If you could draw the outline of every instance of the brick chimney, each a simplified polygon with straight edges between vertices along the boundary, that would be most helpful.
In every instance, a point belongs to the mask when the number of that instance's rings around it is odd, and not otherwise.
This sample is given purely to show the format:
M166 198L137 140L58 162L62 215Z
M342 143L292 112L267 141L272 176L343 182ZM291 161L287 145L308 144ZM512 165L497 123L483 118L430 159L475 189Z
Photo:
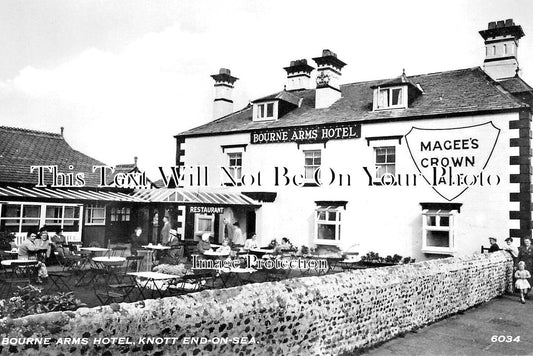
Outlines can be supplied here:
M309 65L308 65L306 59L298 59L290 62L290 66L284 68L287 73L287 80L286 89L287 91L309 89L311 88L311 73L315 68Z
M221 68L218 74L210 75L215 81L214 88L215 86L215 95L213 107L213 118L217 119L233 112L233 107L232 92L234 87L234 83L238 80L238 78L231 76L231 71L225 68Z
M337 58L336 54L328 49L324 49L321 57L312 58L317 64L318 68L317 68L315 108L325 108L331 106L336 101L341 98L340 84L341 70L346 64Z
M485 41L485 58L483 67L486 73L495 80L499 80L507 78L513 77L517 74L519 67L517 56L517 51L520 38L525 35L520 25L515 25L513 19L506 19L508 20L488 23L488 28L479 32Z

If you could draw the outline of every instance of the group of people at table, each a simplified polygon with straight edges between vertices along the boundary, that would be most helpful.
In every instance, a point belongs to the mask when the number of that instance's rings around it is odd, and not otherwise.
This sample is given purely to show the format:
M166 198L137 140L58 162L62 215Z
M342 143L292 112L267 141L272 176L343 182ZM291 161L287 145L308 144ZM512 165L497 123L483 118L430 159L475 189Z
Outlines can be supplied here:
M251 234L249 238L245 240L243 233L238 222L231 223L226 219L224 219L224 238L221 245L210 243L211 233L203 233L197 244L198 254L203 255L207 252L215 252L221 255L230 255L232 248L240 248L246 251L259 248L256 234ZM166 215L163 219L164 224L160 233L160 245L153 245L149 244L150 247L161 246L173 247L183 245L179 237L177 230L171 228L169 220ZM147 239L145 239L141 227L137 227L130 238L132 254L136 254L138 250L147 248L146 243ZM276 253L281 251L294 249L288 238L284 237L280 243L271 242L270 248ZM168 250L164 252L159 252L159 257L165 254L171 257L176 257L173 252Z
M19 260L24 260L37 261L36 266L38 270L36 279L36 283L41 284L43 278L48 278L48 274L46 266L46 262L53 256L57 255L58 260L64 258L65 253L63 247L67 242L62 229L58 228L53 236L50 239L47 227L41 227L38 232L36 231L30 231L28 232L25 240L18 246L13 242L11 242L11 254L17 254Z

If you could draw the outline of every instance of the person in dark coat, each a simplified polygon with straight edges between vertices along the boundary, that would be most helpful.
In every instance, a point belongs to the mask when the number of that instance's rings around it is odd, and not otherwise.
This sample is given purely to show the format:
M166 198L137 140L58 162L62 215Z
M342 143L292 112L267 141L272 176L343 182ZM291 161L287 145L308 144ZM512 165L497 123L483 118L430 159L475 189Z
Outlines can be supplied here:
M525 270L530 271L528 272L532 273L533 267L533 247L531 244L531 239L525 237L524 242L524 246L519 247L518 260L519 261L524 261L525 265ZM532 281L531 278L528 278L528 281L531 285ZM528 298L527 294L525 298Z
M500 249L500 248L497 243L497 239L493 237L489 237L489 241L491 245L489 249L489 253L499 251Z
M130 237L131 249L131 254L133 255L137 255L137 251L138 249L142 249L142 245L146 244L145 238L143 234L142 228L140 226L136 227L134 231Z

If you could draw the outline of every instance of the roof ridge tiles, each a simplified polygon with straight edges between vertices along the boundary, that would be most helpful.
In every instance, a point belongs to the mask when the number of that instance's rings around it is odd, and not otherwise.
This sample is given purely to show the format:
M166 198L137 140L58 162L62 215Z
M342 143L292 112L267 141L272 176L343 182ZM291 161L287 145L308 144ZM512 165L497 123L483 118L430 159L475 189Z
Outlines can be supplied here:
M0 126L0 130L11 131L20 132L20 133L44 136L56 138L65 140L64 139L64 138L61 134L57 133L48 132L44 131L34 130L23 128L4 126Z

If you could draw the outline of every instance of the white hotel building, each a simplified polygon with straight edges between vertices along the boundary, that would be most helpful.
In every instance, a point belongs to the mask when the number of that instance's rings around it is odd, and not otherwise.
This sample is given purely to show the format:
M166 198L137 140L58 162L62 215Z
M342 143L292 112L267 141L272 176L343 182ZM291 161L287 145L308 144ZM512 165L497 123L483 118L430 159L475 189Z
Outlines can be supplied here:
M520 239L531 236L531 116L533 89L518 76L518 42L524 35L522 28L510 20L489 23L488 28L479 32L485 41L486 57L482 67L416 75L401 74L398 78L342 84L342 69L346 64L328 49L314 59L316 69L305 60L294 61L286 68L287 78L284 90L255 100L241 110L233 111L231 93L236 80L226 68L215 75L214 120L175 136L177 143L177 167L207 166L209 188L182 181L186 188L219 192L230 191L243 193L258 202L260 206L226 208L214 214L190 214L185 217L194 221L194 232L210 231L218 242L223 235L222 217L239 222L244 233L256 232L263 246L275 238L288 237L295 245L318 246L337 246L343 250L376 251L383 255L396 254L422 259L478 252L489 236L496 236L501 244L510 235L519 245ZM221 166L226 167L239 184L233 186L225 174L221 182ZM317 185L314 178L319 176L323 184Z

